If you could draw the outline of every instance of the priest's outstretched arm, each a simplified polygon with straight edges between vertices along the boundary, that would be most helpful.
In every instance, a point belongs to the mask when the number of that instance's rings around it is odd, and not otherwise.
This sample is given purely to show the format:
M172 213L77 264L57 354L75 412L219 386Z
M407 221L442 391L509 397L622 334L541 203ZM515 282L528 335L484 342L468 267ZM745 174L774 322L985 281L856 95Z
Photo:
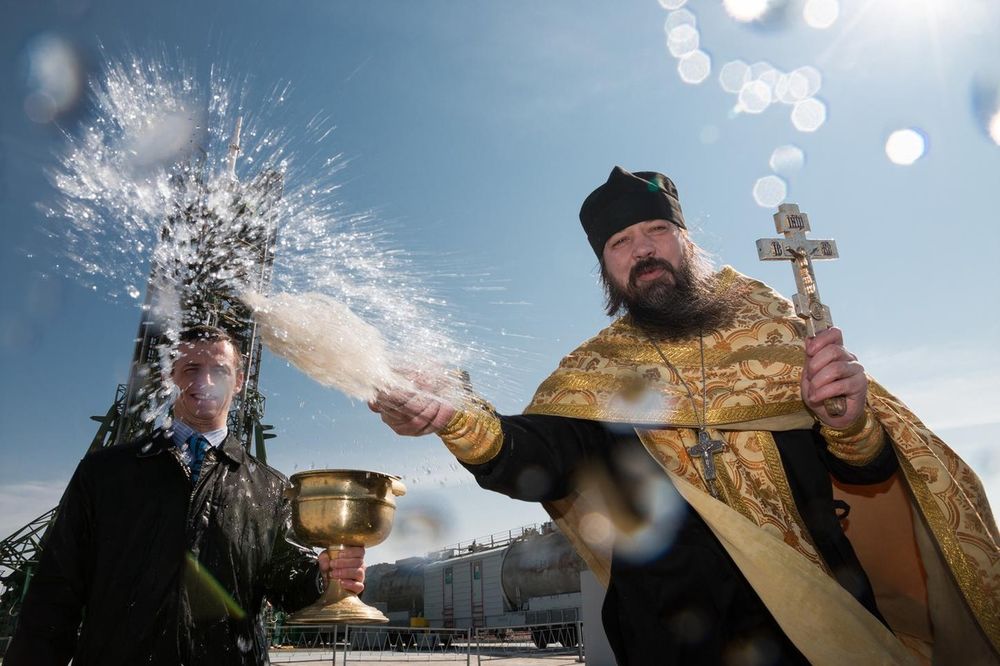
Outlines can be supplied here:
M525 501L545 501L559 499L567 495L581 465L604 460L616 451L619 439L636 440L629 427L620 439L603 424L593 421L536 415L499 416L485 403L477 400L460 409L418 392L395 391L381 394L369 405L395 433L406 436L418 436L436 433L461 463L473 472L482 487Z

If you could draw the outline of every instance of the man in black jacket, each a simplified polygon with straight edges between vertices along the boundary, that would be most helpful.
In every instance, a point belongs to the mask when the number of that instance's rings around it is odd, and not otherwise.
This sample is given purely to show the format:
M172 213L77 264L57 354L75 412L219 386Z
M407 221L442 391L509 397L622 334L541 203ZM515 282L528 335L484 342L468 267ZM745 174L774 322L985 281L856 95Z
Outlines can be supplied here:
M346 548L332 563L324 551L317 560L312 552L289 541L290 506L282 491L289 485L284 476L253 458L226 429L229 407L243 380L242 361L233 340L220 328L199 326L183 332L171 376L178 389L171 428L131 444L104 449L84 457L71 480L29 589L5 665L66 664L107 666L141 664L268 664L267 645L259 615L265 599L289 611L300 608L316 600L326 579L337 578L346 589L360 593L364 581L363 548Z

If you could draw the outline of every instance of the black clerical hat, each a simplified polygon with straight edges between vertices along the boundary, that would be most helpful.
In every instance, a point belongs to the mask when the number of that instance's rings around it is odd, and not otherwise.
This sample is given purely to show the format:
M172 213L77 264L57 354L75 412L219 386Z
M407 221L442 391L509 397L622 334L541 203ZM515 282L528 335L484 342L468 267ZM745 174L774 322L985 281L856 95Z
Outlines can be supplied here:
M682 228L686 228L676 188L672 181L661 173L644 171L632 173L616 165L609 176L607 182L596 189L585 199L580 211L580 220L595 253L600 260L606 242L612 235L633 224L651 219L664 219Z

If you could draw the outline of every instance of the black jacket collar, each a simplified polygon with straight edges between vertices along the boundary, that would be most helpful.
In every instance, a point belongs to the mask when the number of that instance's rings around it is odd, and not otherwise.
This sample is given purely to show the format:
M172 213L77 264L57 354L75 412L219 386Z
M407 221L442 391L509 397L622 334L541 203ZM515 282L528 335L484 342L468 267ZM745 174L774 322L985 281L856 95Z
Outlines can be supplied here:
M145 441L139 445L137 457L148 457L160 454L174 446L169 430L158 429ZM244 464L246 457L246 452L238 438L237 439L231 432L217 449L232 461L238 464Z
M225 455L238 464L243 464L246 456L246 452L242 444L231 432L227 436L222 445L218 447Z

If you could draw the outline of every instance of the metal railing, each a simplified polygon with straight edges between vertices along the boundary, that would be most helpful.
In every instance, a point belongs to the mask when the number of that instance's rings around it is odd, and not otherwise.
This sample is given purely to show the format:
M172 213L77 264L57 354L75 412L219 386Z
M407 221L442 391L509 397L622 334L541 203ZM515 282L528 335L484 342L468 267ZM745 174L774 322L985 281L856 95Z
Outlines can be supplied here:
M357 662L388 661L463 662L470 665L474 648L469 629L454 629L356 625L340 626L285 626L269 629L267 638L271 647L270 656L272 663L313 663L344 664Z
M491 660L521 658L542 658L550 656L575 657L576 662L584 662L582 622L550 623L491 628L455 629L361 625L333 626L285 626L269 629L270 659L273 664L294 663L332 664L336 665L363 662L464 662L467 666Z
M494 533L449 545L437 551L432 552L428 555L437 559L446 559L459 555L506 546L527 536L548 533L558 528L551 522L527 525L509 530Z
M520 625L501 628L478 628L474 631L473 638L475 645L477 663L486 660L520 657L542 657L552 655L576 656L576 662L584 662L584 651L582 622L578 621L570 623L555 623Z

